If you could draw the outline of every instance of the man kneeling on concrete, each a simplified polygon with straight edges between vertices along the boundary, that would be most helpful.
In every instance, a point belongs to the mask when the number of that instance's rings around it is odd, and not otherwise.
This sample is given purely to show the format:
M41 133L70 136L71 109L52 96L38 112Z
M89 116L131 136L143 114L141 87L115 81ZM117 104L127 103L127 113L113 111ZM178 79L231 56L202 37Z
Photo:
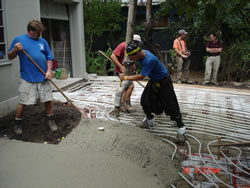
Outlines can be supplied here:
M45 106L48 116L48 124L52 132L57 131L57 127L54 120L53 115L53 105L52 101L53 99L52 88L49 82L51 78L52 65L53 65L52 61L53 57L48 44L44 38L40 37L42 32L44 31L44 26L39 20L33 20L28 23L27 29L27 33L17 36L12 42L8 52L8 57L10 60L14 59L18 54L20 62L20 75L19 90L19 103L16 108L16 114L14 132L18 135L22 134L22 129L24 109L25 105L31 105L36 104L37 98L39 95L40 102L44 102ZM23 52L24 49L31 57L41 68L46 73L45 77L39 70L28 58Z
M181 139L185 139L184 134L187 132L183 123L176 95L175 94L171 78L168 74L167 70L162 64L157 57L153 55L153 54L146 50L141 50L137 44L132 41L128 45L126 49L126 54L131 61L135 61L139 60L141 67L141 73L136 75L126 76L124 74L120 74L120 80L134 80L132 81L142 80L146 76L150 78L145 89L144 89L143 93L141 97L141 104L144 112L146 116L141 127L144 128L150 128L153 124L154 115L151 113L160 114L164 111L166 115L170 115L171 120L175 121L178 127L177 134L177 138L179 135Z
M114 103L115 107L114 111L117 117L118 115L119 117L119 111L124 112L135 112L135 110L131 105L131 96L134 89L134 83L131 81L126 81L122 82L121 86L118 92L116 92ZM116 47L111 56L111 58L113 61L115 65L115 72L117 73L118 77L120 73L124 73L127 75L132 75L136 68L134 62L128 61L124 61L126 43L122 42ZM133 34L133 41L138 44L142 44L141 38L140 36L135 34L134 36Z

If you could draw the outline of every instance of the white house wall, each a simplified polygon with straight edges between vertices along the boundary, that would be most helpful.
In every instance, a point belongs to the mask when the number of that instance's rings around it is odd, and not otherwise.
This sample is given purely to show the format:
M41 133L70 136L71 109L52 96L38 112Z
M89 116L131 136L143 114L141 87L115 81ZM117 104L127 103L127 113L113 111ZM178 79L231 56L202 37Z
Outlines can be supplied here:
M39 0L3 0L3 7L5 19L6 36L7 48L8 49L14 37L21 34L26 33L28 21L32 19L40 19L40 4ZM15 109L17 103L17 99L18 91L17 93L19 79L20 75L19 70L19 59L17 58L14 60L10 61L6 59L6 61L0 63L0 84L1 88L0 97L0 116L6 115Z

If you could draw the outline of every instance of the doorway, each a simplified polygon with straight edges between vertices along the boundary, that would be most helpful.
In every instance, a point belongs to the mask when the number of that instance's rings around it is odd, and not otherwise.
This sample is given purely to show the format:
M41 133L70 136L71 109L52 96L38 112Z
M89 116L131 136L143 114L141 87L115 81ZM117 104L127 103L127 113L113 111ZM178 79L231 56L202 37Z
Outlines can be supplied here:
M46 29L43 33L42 35L47 41L50 47L55 59L58 63L58 68L66 68L68 74L72 75L72 60L71 55L70 36L69 21L67 20L63 20L49 19L41 18L41 20L44 25Z

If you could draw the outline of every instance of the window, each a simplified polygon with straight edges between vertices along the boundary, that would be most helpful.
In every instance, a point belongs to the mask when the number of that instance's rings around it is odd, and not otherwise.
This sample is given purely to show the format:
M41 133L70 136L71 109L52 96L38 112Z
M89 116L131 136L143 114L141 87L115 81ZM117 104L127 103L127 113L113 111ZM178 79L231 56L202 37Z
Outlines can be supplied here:
M6 46L7 48L6 43L5 26L4 17L3 2L3 0L0 0L0 63L2 59L6 59L7 57L6 55L7 51Z

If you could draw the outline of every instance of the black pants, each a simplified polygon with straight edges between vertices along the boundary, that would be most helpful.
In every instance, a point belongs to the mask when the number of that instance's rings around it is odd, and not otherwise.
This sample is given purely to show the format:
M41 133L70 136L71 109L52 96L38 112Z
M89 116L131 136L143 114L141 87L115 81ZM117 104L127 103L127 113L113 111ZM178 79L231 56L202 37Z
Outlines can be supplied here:
M184 126L182 119L178 102L174 90L171 78L170 76L166 76L165 78L160 81L154 82L150 80L149 81L145 88L141 97L141 104L142 108L148 119L151 119L155 116L151 113L160 114L164 112L165 112L165 114L170 116L171 120L176 121L179 128Z

